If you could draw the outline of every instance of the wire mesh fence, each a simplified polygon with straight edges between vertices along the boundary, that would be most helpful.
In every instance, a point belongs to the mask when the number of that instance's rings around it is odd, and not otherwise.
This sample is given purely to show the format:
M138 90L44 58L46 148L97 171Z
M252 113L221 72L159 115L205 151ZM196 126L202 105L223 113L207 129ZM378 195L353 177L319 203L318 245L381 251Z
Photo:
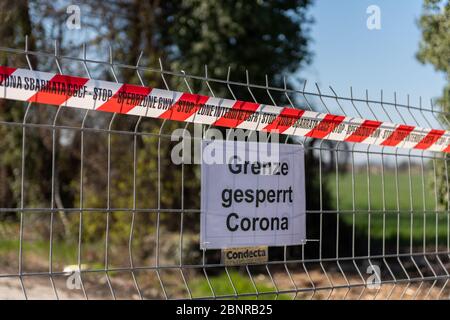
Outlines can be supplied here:
M172 133L181 127L194 146L212 126L62 107L2 100L0 118L1 145L0 240L0 298L178 299L182 298L215 299L449 299L450 234L448 158L442 153L280 135L280 143L303 144L306 154L307 242L302 245L269 248L269 262L230 266L222 264L219 250L200 250L199 237L200 209L200 165L187 163L173 164L170 155L177 142ZM155 67L125 65L115 61L111 50L108 61L88 57L87 48L81 48L79 56L64 56L55 45L55 52L47 53L1 47L0 51L8 57L7 65L41 70L92 78L155 86L165 89L295 108L320 111L354 117L440 129L448 128L448 113L432 103L412 102L409 97L386 99L383 92L356 98L351 90L345 95L340 95L331 87L325 91L317 85L308 85L306 81L295 88L285 79L278 79L281 87L270 85L269 79L263 84L251 84L251 75L246 74L243 82L234 80L230 68L225 79L211 77L206 66L204 75L191 75L186 72L165 69L162 63Z

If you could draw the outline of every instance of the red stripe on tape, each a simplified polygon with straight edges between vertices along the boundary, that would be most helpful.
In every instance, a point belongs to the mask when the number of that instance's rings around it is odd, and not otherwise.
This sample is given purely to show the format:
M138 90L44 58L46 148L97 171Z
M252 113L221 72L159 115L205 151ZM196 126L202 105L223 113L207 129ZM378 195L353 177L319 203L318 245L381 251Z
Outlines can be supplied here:
M375 132L375 130L379 128L382 123L382 122L370 120L365 120L352 134L345 139L345 141L350 142L362 142Z
M120 88L111 98L98 108L96 110L126 114L141 103L145 98L145 97L149 95L152 90L152 88L141 86L136 85L124 84Z
M69 76L57 74L47 82L45 86L28 99L29 102L41 103L45 104L58 105L62 104L68 99L81 89L88 80L88 79L79 77Z
M229 110L220 118L213 123L214 126L221 126L225 127L234 128L238 126L243 122L249 118L258 109L260 105L257 103L248 102L240 101L236 101L232 108Z
M442 130L432 129L418 144L414 146L414 148L419 149L427 149L437 141L445 132L446 131Z
M2 84L4 80L5 80L13 73L17 70L17 68L13 68L2 66L0 66L0 85Z
M339 116L328 114L320 121L318 125L306 134L306 136L316 138L323 138L332 132L345 118L345 116Z
M395 146L399 144L402 141L413 131L415 127L406 125L399 125L390 135L387 139L382 142L381 145L386 146Z
M282 133L295 124L296 121L301 118L305 111L303 110L291 108L283 108L280 114L269 124L262 130L270 132L275 131L279 133Z
M209 98L208 96L196 95L198 94L183 93L176 103L174 104L167 110L159 116L160 118L180 121L184 121L195 113L206 103Z

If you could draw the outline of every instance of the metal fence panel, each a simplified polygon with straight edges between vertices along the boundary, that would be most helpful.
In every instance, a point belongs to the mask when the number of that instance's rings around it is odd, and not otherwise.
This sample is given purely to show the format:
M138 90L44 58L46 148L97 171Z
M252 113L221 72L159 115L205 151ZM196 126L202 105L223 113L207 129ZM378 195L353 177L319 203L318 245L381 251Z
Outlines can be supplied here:
M3 195L19 199L13 205L0 208L0 298L22 298L177 299L181 298L370 299L409 299L448 298L450 238L448 159L443 153L306 138L293 138L284 134L280 143L303 143L306 153L306 176L312 186L307 193L307 241L304 245L270 249L269 261L263 264L236 266L222 265L218 250L200 250L198 233L200 216L199 165L184 163L177 165L170 161L173 129L184 128L191 136L191 143L202 138L194 135L194 124L28 103L4 102L7 110L0 115L0 125L3 142L1 158L12 157L11 174L2 178L2 184L11 186L12 194ZM190 75L183 71L167 71L162 64L154 68L119 64L111 58L106 62L88 58L85 48L80 57L61 56L56 46L52 54L0 47L16 66L31 68L30 57L45 61L51 71L64 74L67 70L89 78L108 73L109 78L119 82L123 70L133 70L141 85L157 81L168 90L201 93L211 96L247 100L275 105L288 105L353 117L439 129L448 127L447 113L430 103L400 102L395 93L387 102L382 91L376 99L366 91L364 98L355 98L351 89L348 95L338 95L331 86L326 94L316 85L309 91L306 81L300 89L251 83L249 75L244 83L231 80L231 69L226 80L209 77L206 66L204 75ZM62 173L77 177L76 181L62 180ZM35 185L36 173L40 178L40 188L36 190ZM211 126L201 125L203 135ZM11 140L21 145L7 145ZM68 202L79 205L67 207Z

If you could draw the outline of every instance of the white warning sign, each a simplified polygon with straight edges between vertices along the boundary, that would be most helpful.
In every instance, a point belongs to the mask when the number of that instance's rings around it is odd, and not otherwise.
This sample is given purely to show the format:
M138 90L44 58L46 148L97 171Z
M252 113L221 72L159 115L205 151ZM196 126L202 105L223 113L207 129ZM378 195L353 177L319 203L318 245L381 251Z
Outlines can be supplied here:
M216 140L210 141L206 140L202 142L201 223L201 241L200 245L202 249L218 249L234 247L259 246L278 246L302 244L305 239L305 198L304 149L301 145Z

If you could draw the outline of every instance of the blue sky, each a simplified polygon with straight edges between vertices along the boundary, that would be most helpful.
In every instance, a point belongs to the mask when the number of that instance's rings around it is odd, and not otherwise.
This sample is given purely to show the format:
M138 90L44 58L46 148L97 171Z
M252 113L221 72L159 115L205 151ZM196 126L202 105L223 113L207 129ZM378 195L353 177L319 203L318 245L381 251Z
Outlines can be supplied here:
M369 96L379 97L379 93L382 88L387 101L392 99L395 90L400 103L406 100L406 94L410 93L412 105L422 96L425 101L439 96L445 83L444 75L435 71L431 65L422 65L415 57L421 35L417 24L422 8L422 0L316 0L310 11L315 20L311 33L312 40L311 47L314 55L312 64L299 72L300 77L307 79L310 83L307 88L313 91L313 82L317 82L324 90L330 85L341 95L349 95L349 87L353 86L355 97L364 97L365 88L369 90ZM369 5L376 5L380 7L381 13L381 30L369 30L366 25L366 21L369 16L365 11Z

